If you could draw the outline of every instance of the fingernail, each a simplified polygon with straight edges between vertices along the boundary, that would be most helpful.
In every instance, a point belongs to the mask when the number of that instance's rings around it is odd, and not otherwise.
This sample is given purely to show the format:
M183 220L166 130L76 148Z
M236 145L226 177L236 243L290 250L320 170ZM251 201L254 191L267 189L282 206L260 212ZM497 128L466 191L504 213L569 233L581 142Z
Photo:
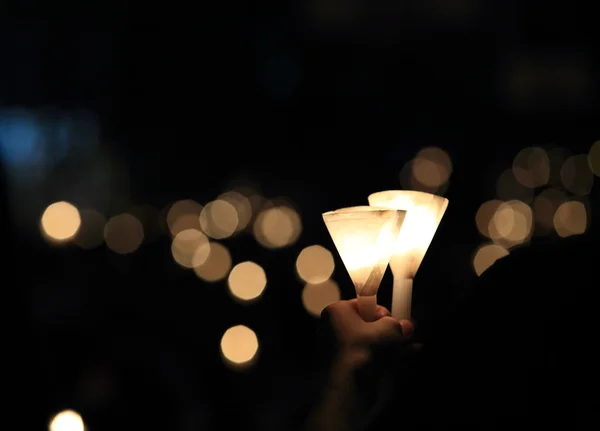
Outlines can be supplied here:
M384 309L378 309L376 313L376 317L379 319L384 317L392 315L386 310Z

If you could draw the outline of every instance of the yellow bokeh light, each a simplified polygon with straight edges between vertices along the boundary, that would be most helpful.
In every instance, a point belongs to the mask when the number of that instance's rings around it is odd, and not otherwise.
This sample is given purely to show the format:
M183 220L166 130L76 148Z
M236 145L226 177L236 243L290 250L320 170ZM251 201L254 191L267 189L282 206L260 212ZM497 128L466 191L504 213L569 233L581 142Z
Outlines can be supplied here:
M302 294L302 303L307 312L313 316L319 317L324 308L331 304L340 300L341 296L340 290L338 284L330 279L322 283L316 284L306 284L303 289Z
M404 189L433 193L440 195L447 189L449 179L453 169L451 160L447 152L437 147L428 147L419 151L415 157L404 165L400 173L400 180L401 184Z
M237 264L231 271L228 278L228 287L230 292L234 297L243 301L249 301L257 299L264 291L267 283L267 280L265 272L261 266L251 261L247 261Z
M200 214L199 219L200 225L204 233L208 236L215 239L222 239L230 237L233 233L237 231L239 223L238 213L234 205L227 201L222 199L218 199L210 202L205 206Z
M413 160L412 173L415 179L420 183L428 187L436 189L445 184L449 179L452 172L452 163L450 157L447 152L437 147L428 147L419 151Z
M597 176L600 176L600 140L594 143L590 149L587 157L590 170Z
M203 280L209 282L217 282L227 277L232 265L232 260L229 250L221 244L216 242L209 242L210 251L208 257L202 264L193 265L193 269L196 275Z
M554 226L557 233L560 237L567 237L573 235L583 234L587 227L587 211L585 206L582 202L576 201L570 201L562 204L557 210L554 216Z
M533 212L530 206L523 202L516 200L504 202L498 207L489 225L490 238L496 243L505 247L512 247L523 243L529 240L533 233L534 224L533 223Z
M208 238L201 231L194 229L188 229L178 232L172 242L171 248L172 256L177 263L185 268L192 268L200 265L206 262L210 253L210 246Z
M41 228L44 235L49 241L58 243L70 241L77 233L81 225L81 217L78 209L70 203L62 201L49 205L44 212L41 219Z
M258 339L254 331L243 325L238 325L230 328L225 332L221 340L220 347L221 353L223 357L229 365L233 365L237 367L251 365L257 354L259 347Z
M333 272L335 267L334 259L332 253L325 248L319 245L313 245L305 248L300 252L296 261L296 269L299 276L304 282L315 284L321 283L329 279Z
M479 208L476 214L476 225L478 230L480 234L488 238L492 238L491 237L489 226L498 208L503 202L499 200L489 200L491 201L484 202Z
M256 239L261 245L267 248L274 249L285 247L291 245L296 242L302 231L302 226L300 217L296 211L288 206L281 205L272 207L262 211L255 220L253 227L253 232Z
M134 216L128 213L123 213L110 218L105 227L104 232L104 236L107 247L118 254L126 254L131 253L138 249L144 240L144 231L141 222Z
M505 248L497 244L488 244L480 247L477 251L474 257L473 262L473 266L476 273L479 276L489 268L499 259L508 255L510 253Z
M85 425L80 415L76 412L72 410L64 410L54 416L50 422L49 427L49 431L85 431Z
M253 214L253 208L251 200L243 194L239 192L235 191L231 191L223 194L218 198L231 204L235 209L237 214L238 222L236 229L236 231L240 231L246 228L249 224L252 218Z
M423 158L414 158L412 165L412 173L416 180L422 184L429 187L437 187L444 182L443 177L443 172L440 172L439 166L433 161Z

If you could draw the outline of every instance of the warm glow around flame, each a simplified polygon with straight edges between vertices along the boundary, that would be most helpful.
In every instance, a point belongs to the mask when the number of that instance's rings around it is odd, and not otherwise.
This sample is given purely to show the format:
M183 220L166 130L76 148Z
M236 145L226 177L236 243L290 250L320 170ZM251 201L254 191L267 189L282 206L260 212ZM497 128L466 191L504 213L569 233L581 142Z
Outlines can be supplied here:
M448 205L448 200L442 197L428 193L413 191L384 191L369 195L369 205L407 211L405 220L399 235L390 261L390 265L395 277L410 278L414 277L420 265L433 238Z
M375 294L387 265L405 216L404 212L400 211L362 206L328 212L323 215L327 228L346 268L355 285L358 294Z

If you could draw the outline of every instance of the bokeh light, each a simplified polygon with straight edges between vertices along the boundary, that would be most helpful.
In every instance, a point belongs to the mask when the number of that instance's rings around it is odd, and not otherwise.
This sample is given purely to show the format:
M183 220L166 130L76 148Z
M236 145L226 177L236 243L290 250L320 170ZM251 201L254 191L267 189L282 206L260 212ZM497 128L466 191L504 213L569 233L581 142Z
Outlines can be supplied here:
M497 210L502 203L502 201L498 200L489 200L491 201L484 202L479 208L476 214L476 225L478 230L480 234L488 238L492 237L489 227Z
M233 297L242 301L249 301L257 299L264 292L267 282L267 278L264 269L259 265L250 261L238 263L231 271L228 278L228 288Z
M78 413L72 410L64 410L53 417L50 422L49 427L49 431L85 431L85 426L84 421Z
M288 206L282 205L277 205L268 208L260 212L255 221L253 227L253 233L257 241L263 246L270 249L276 249L286 247L295 243L299 237L302 231L302 225L300 217L296 210Z
M180 232L184 230L191 229L201 230L199 219L200 214L203 208L198 202L190 199L176 201L169 209L166 216L167 227L172 236L175 237Z
M529 188L536 188L548 184L550 177L550 159L547 153L543 148L537 147L531 147L521 150L514 159L512 169L515 179L521 184Z
M257 336L253 330L243 325L239 325L229 328L222 337L220 345L221 353L227 364L236 367L246 367L252 365L259 349L259 344Z
M193 264L193 269L196 275L203 280L209 282L217 282L227 277L232 265L232 259L229 250L223 245L217 242L212 241L208 243L210 251L206 260L202 263L197 265Z
M312 245L303 249L298 256L296 263L296 270L298 275L304 282L314 284L321 283L329 279L333 272L335 267L334 259L332 253L325 248L319 245Z
M413 159L405 164L400 174L400 178L401 184L404 189L422 191L441 195L447 187L449 179L453 169L452 163L450 157L447 152L438 147L426 147L419 151Z
M587 211L585 206L582 202L576 201L569 201L562 204L557 210L553 219L556 232L561 237L565 237L582 234L586 231L587 225Z
M413 161L413 173L414 179L424 186L437 189L446 183L449 179L452 172L452 164L448 153L440 148L434 147L428 147L419 151Z
M503 171L497 180L496 189L497 199L484 202L478 209L475 217L476 227L481 235L490 239L494 242L478 248L473 261L476 273L480 275L498 258L508 254L510 248L530 241L533 236L543 236L555 232L560 237L583 234L588 228L590 209L584 202L592 188L595 171L600 155L600 141L596 141L592 146L588 154L572 155L564 148L554 146L547 150L540 147L530 147L519 151L513 161L512 169ZM535 189L542 189L535 196Z
M236 208L232 203L222 199L217 200L207 203L200 213L199 219L200 225L204 233L208 236L215 239L223 239L229 237L238 230L239 220Z
M133 252L139 248L144 239L144 233L142 223L134 216L128 213L124 213L111 217L104 227L104 236L107 247L116 253L121 254L128 254Z
M316 284L311 284L309 283L304 286L302 293L302 302L306 311L313 316L319 317L324 308L331 304L340 300L341 294L338 284L333 280L329 279L322 283Z
M195 229L185 229L176 234L172 241L171 248L172 255L175 261L184 268L192 268L204 264L209 257L211 246L210 248L209 240L205 234Z
M486 244L479 247L475 254L473 261L473 265L475 272L479 277L499 259L508 255L509 254L508 250L501 246L497 244Z
M533 232L533 211L528 205L521 201L513 200L512 201L504 202L498 206L490 223L489 228L491 239L495 242L509 247L523 243L529 240Z
M218 199L226 202L232 205L235 209L238 221L235 231L237 232L246 228L252 219L253 215L253 207L250 199L243 194L237 191L229 191L219 196Z
M104 241L104 231L106 223L106 218L96 210L90 209L84 209L80 211L81 221L81 226L73 240L76 245L84 249L92 249L101 245Z
M66 242L72 239L77 233L81 224L81 217L77 208L69 202L61 201L49 205L44 212L41 218L41 228L45 238L51 242L58 243Z

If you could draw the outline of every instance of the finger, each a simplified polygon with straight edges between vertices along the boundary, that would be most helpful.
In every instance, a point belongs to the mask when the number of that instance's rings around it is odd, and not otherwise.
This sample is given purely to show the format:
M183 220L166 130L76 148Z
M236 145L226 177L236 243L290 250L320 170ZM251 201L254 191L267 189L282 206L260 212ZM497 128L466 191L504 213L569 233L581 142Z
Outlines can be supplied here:
M379 319L383 317L390 316L391 316L391 312L385 307L380 305L377 305L376 314L376 318Z
M356 299L349 300L348 303L353 313L352 314L352 319L357 318L361 320L361 322L369 323L371 323L366 320L365 320L361 314L361 311L359 306L358 299L354 298ZM375 320L379 317L375 316Z
M412 336L414 332L414 326L409 320L403 320L399 321L391 316L385 316L372 324L374 336L383 340L390 340L397 339L403 341L408 341Z
M330 319L331 313L330 315L330 310L329 308L331 304L330 304L321 311L320 317L321 321L326 321Z
M376 310L376 318L377 320L383 317L392 315L391 314L391 312L385 307L381 305L377 305ZM355 298L348 301L347 301L350 306L356 311L356 313L360 314L360 311L358 306L358 302L357 298Z
M335 326L348 327L359 325L363 321L359 314L357 302L356 300L342 300L331 304L324 309L321 315L327 321L335 321Z
M332 317L336 315L337 313L336 309L339 307L338 302L340 301L333 303L330 304L322 310L320 317L321 317L321 321L326 322L331 321Z
M402 328L402 333L404 338L406 339L410 339L414 333L414 326L412 322L408 320L402 320L399 322Z
M369 325L372 332L372 336L378 341L384 341L397 340L399 341L404 340L402 324L396 319L390 316L385 316Z
M354 298L347 301L346 301L351 308L357 313L359 313L358 303L358 299L356 298Z
M348 307L348 304L352 301L341 300L337 301L330 304L322 310L321 315L322 318L329 318L333 315L337 315L342 310Z

